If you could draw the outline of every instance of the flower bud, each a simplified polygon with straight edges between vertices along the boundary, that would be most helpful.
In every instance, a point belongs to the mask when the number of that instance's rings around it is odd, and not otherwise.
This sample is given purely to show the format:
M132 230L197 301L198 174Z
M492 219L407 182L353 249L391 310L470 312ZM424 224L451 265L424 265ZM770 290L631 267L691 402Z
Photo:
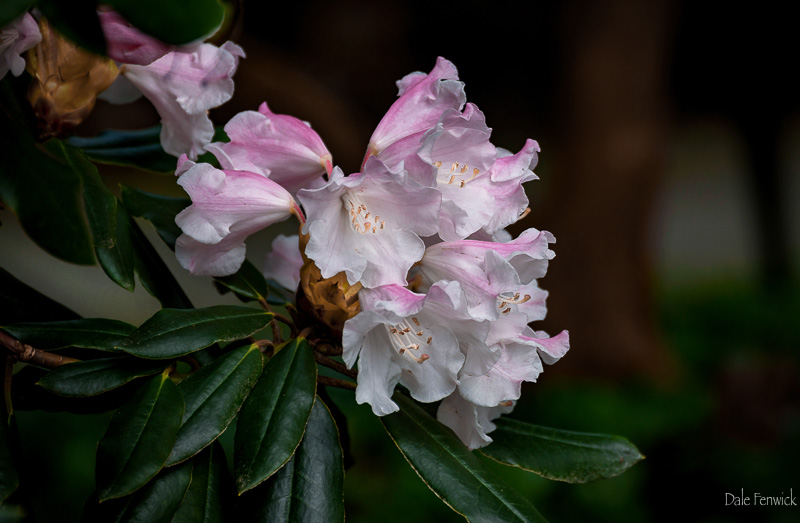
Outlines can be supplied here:
M80 48L57 33L46 21L42 20L39 24L42 37L41 42L29 51L27 69L34 79L29 89L28 97L38 118L43 137L62 136L72 130L86 118L94 107L97 95L109 87L118 75L118 70L113 61Z
M323 278L319 269L305 254L305 249L309 239L309 235L300 234L300 249L303 255L304 263L300 270L300 289L303 293L299 296L298 304L306 313L333 330L336 334L341 334L345 322L360 312L360 306L358 294L362 287L360 283L353 285L348 284L344 271L330 278Z

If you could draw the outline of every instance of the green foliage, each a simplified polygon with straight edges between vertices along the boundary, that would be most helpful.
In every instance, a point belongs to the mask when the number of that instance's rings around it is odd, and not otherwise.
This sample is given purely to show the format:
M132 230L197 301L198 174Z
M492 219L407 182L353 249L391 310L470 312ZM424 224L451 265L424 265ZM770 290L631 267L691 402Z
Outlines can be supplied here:
M305 339L298 338L286 345L266 364L262 375L245 402L239 417L235 441L234 473L238 490L241 494L265 481L288 461L301 441L314 403L317 371L311 348Z
M220 443L216 442L193 458L193 464L191 483L182 504L172 519L172 523L225 523L232 520L233 507L236 494L232 478L229 473L223 449Z
M161 124L149 128L138 130L105 130L93 137L72 137L67 140L70 145L82 150L86 157L97 163L126 166L159 173L173 173L176 167L177 159L164 151L160 144Z
M173 0L166 2L159 0L110 0L105 3L112 6L137 28L167 43L179 45L189 43L199 39L203 39L216 31L223 21L224 10L217 0Z
M78 318L78 315L66 307L19 281L7 271L0 267L0 317L5 322L12 323L32 320L45 321Z
M97 54L104 55L106 51L106 44L97 13L97 0L72 0L68 2L61 0L38 0L38 7L42 13L59 32L80 46Z
M241 521L299 522L344 522L343 489L344 474L342 452L337 428L332 416L323 402L318 397L314 404L302 442L291 459L279 470L265 482L242 496L238 514Z
M135 287L134 275L135 271L135 252L131 228L130 219L122 205L117 205L115 213L116 223L115 236L113 245L107 246L96 246L96 254L101 266L112 281L129 291L133 291Z
M162 361L144 360L129 358L112 357L81 361L60 366L45 375L37 384L49 391L62 396L74 396L78 397L93 396L117 388L137 378L147 376L161 372L167 367L167 363Z
M25 322L2 326L1 329L19 340L41 349L50 350L68 347L77 347L116 352L120 351L114 347L135 330L134 326L118 320L99 318L83 318L81 319L45 322Z
M119 344L120 349L135 356L152 359L164 359L182 356L204 348L218 342L236 340L252 335L265 327L272 319L273 315L260 310L247 307L222 305L199 309L162 309L144 323Z
M239 296L247 300L267 300L269 295L268 286L267 282L262 273L250 262L246 260L237 272L232 275L224 277L216 277L215 281L234 292Z
M143 218L151 222L160 236L169 247L174 249L175 242L182 232L175 222L175 216L192 202L187 198L175 198L149 193L124 185L120 187L122 200L131 215Z
M398 392L392 398L400 407L400 411L381 418L387 431L410 465L431 490L454 510L468 519L478 521L546 521L530 502L511 489L485 467L483 463L461 443L452 431L442 425L411 399Z
M153 478L163 467L170 453L179 429L184 410L184 400L165 372L150 379L129 402L119 409L112 419L107 431L98 444L96 474L99 497L100 501L126 496L140 488Z
M574 483L585 483L599 479L613 477L620 474L644 458L635 446L623 437L600 434L593 434L562 430L538 426L507 418L500 418L495 422L497 429L492 434L493 443L481 450L483 454L502 463L519 467L550 479Z
M4 27L24 14L32 5L36 3L36 0L4 0L0 5L0 28Z
M172 453L169 458L168 465L183 461L196 454L215 440L231 423L261 374L263 362L261 353L256 345L252 345L239 348L203 367L181 382L178 387L184 398L186 405L182 423Z

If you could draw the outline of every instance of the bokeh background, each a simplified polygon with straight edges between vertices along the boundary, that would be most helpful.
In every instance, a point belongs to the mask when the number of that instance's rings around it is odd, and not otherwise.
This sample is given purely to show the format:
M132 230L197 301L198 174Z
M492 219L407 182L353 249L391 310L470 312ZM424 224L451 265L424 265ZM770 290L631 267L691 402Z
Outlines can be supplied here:
M537 181L528 185L532 212L515 230L533 226L556 235L556 257L540 286L550 291L548 319L539 327L553 334L568 328L573 342L569 354L526 388L513 416L538 424L574 430L620 434L637 444L648 458L618 478L585 485L556 484L520 470L495 466L552 521L642 522L659 521L799 521L800 507L725 507L726 493L800 494L800 295L797 278L800 267L800 85L794 73L800 48L795 19L767 3L740 10L727 3L629 0L536 2L318 0L284 4L244 1L230 34L248 53L237 74L235 98L212 114L217 124L266 100L273 111L309 120L347 173L357 170L371 132L397 94L394 82L412 70L430 71L439 54L456 63L470 100L485 112L496 145L517 151L530 136L542 146ZM346 473L347 521L461 521L412 472L368 409L356 407L347 392L333 396L348 415L354 465ZM110 416L18 412L30 462L41 471L37 516L44 521L76 521L92 486L95 445ZM139 288L133 295L113 285L98 268L70 266L41 252L20 231L11 212L0 210L0 265L25 282L87 316L117 317L138 324L157 310L157 302ZM91 135L105 127L134 128L154 124L158 118L146 102L123 108L100 104L78 134ZM106 168L105 181L175 195L181 191L170 177ZM170 266L198 306L235 302L215 293L209 279L188 277L173 261ZM269 245L269 235L251 238L248 256L259 266Z

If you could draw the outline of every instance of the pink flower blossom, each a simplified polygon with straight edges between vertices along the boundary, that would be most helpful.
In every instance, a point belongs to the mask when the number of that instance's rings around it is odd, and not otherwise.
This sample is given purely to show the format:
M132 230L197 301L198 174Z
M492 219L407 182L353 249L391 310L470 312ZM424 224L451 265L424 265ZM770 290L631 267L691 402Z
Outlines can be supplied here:
M107 46L107 55L117 62L126 64L147 65L160 58L169 52L175 50L175 46L166 44L155 38L140 31L127 22L117 11L100 11L98 14L102 30L104 34ZM181 52L191 52L195 46L188 46L181 48Z
M10 71L14 77L20 76L25 68L25 60L21 55L27 50L33 47L41 41L41 34L35 20L28 12L0 30L0 80Z
M297 194L306 211L308 220L303 231L311 235L305 254L315 262L324 278L329 278L340 272L345 272L350 285L360 282L368 288L394 284L406 285L406 276L412 265L422 257L425 247L419 235L430 235L436 233L440 196L437 191L408 180L405 171L390 171L380 160L369 158L363 171L346 177L339 168L334 169L330 180L323 188L302 190Z
M258 174L245 171L221 171L204 162L190 167L178 180L194 202L175 217L183 232L176 245L176 254L182 266L195 274L222 276L236 272L243 262L245 250L244 239L251 234L300 212L294 200L287 191L274 182Z
M332 169L331 156L321 139L310 127L307 123L291 116L279 115L271 112L266 103L262 103L258 111L245 111L234 116L225 126L225 131L231 141L227 143L210 143L206 148L216 156L223 168L256 172L272 179L294 194L302 188L313 189L324 185L323 174L330 174Z

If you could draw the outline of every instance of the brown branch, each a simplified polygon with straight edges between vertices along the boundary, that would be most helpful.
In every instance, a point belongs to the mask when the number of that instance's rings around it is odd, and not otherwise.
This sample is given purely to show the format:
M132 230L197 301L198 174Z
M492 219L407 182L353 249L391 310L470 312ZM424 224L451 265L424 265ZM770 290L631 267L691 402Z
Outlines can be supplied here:
M4 332L0 331L0 344L10 351L18 361L25 362L48 368L54 368L69 363L78 362L79 360L38 349L17 340L10 336Z
M270 357L274 354L274 345L272 341L264 339L258 339L260 340L255 340L254 344L258 346L260 351L267 356Z
M347 380L343 380L326 376L318 375L317 380L318 384L326 386L330 386L340 388L351 390L356 390L356 384Z
M344 364L334 360L320 353L315 351L314 356L317 363L332 369L335 371L354 379L357 377L357 370L347 368Z
M315 346L315 350L323 354L331 356L335 356L342 355L343 351L342 347L326 342L320 342Z
M277 313L273 312L273 318L278 321L287 325L290 329L291 333L291 337L297 337L297 330L295 324L288 318Z

